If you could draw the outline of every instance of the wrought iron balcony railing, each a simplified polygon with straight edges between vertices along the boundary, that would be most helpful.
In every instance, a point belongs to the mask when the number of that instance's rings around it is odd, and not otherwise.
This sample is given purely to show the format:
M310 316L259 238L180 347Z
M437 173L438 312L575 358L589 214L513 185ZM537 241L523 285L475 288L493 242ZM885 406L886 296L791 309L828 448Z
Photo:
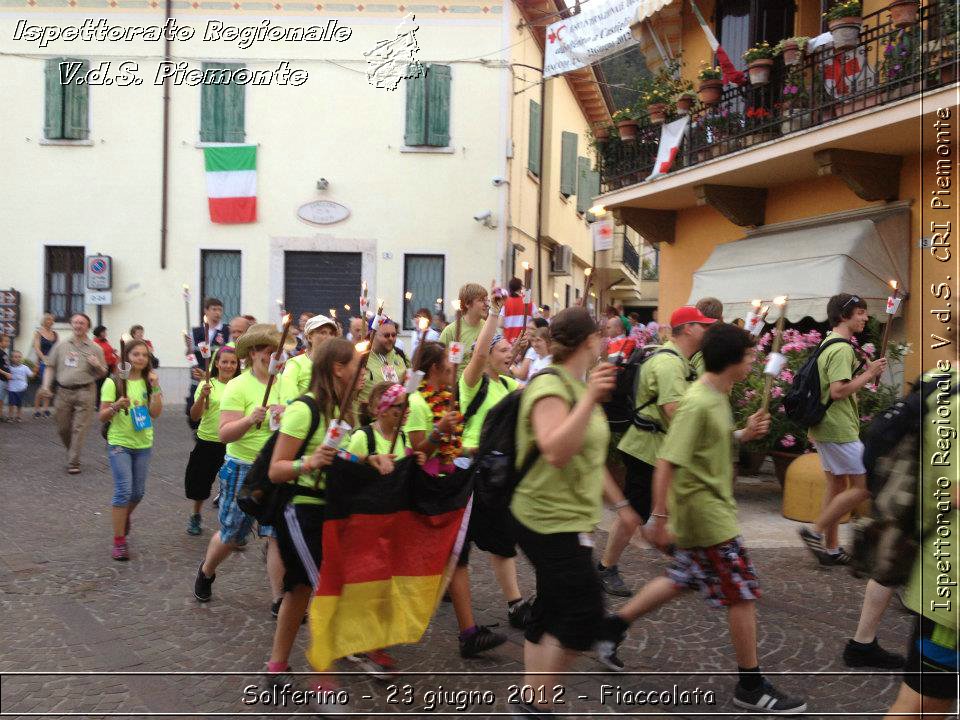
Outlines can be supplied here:
M886 9L864 17L858 44L839 52L829 45L803 55L798 63L787 67L780 58L775 61L768 84L727 87L716 104L695 111L673 169L690 166L825 123L865 109L957 82L957 26L958 10L955 0L935 0L920 7L917 24L904 28L894 27ZM605 192L642 182L652 171L659 147L660 126L643 122L638 129L636 140L623 142L616 136L598 144L601 181Z
M624 265L632 271L634 275L639 276L640 272L640 257L637 250L627 237L622 237L622 261Z

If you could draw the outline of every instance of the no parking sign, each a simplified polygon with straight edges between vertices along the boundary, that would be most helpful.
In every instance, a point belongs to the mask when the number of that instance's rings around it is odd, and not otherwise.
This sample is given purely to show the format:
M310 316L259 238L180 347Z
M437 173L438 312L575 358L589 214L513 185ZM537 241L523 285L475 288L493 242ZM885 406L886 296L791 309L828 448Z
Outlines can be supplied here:
M112 257L98 254L93 256L87 256L85 265L86 271L86 288L89 290L107 290L111 289L112 279Z

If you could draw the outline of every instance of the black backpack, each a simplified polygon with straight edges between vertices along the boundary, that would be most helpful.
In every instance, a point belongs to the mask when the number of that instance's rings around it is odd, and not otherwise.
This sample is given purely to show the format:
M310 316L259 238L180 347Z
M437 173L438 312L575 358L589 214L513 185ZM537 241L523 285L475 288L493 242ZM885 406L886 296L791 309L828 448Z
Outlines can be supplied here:
M871 517L858 519L854 524L850 570L855 577L867 576L887 587L895 587L907 583L924 538L933 530L920 527L921 484L918 462L921 452L921 429L927 409L926 400L937 388L936 378L925 381L918 380L910 393L879 414L867 429L864 441L865 448L864 461L868 474L868 486L873 498ZM956 394L960 389L954 384L950 394Z
M838 343L845 343L852 346L849 340L842 338L832 338L819 345L817 349L807 360L797 373L790 389L783 398L782 403L785 413L790 420L804 427L814 426L821 422L833 400L829 397L825 404L821 402L821 391L818 359L827 348ZM852 375L856 375L863 366L862 360Z
M502 510L508 507L515 489L524 476L529 472L540 455L540 450L535 442L521 468L516 468L517 449L516 435L523 389L518 388L502 399L489 410L483 424L479 446L474 461L472 472L476 502L489 509ZM543 374L564 377L554 369L544 368L529 380L527 387ZM568 388L572 397L572 389Z
M663 353L673 355L684 360L676 351L656 345L647 345L634 350L628 359L618 364L618 369L616 385L608 401L602 404L612 433L624 433L632 424L642 431L653 432L666 432L659 423L641 415L640 411L655 403L658 399L656 395L639 407L635 406L637 391L640 379L640 372L642 364L655 355ZM688 381L697 379L692 371Z
M275 525L282 517L285 506L294 495L304 495L321 498L325 495L319 489L311 489L298 485L296 481L288 483L273 483L269 477L269 468L279 430L273 433L260 450L251 466L237 495L237 504L242 511L264 525ZM301 456L319 426L320 410L315 400L305 394L293 402L302 401L309 407L311 414L310 428L297 454Z
M368 456L376 454L376 442L372 425L364 425L359 429L365 435L368 454ZM398 440L402 448L406 443L406 435L404 431L400 429Z
M465 425L479 410L482 405L485 401L489 391L489 378L485 373L482 377L480 387L477 393L471 401L463 415L463 424ZM509 390L509 386L506 380L502 376L498 378L504 388Z

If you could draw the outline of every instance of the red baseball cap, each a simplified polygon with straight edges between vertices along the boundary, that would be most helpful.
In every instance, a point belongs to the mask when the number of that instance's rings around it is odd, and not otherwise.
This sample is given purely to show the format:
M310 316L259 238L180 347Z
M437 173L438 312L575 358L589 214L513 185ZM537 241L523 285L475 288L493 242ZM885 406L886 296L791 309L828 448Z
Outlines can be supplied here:
M717 322L715 319L707 317L700 312L695 306L682 306L674 311L670 318L670 327L676 327L690 323L695 323L707 325Z

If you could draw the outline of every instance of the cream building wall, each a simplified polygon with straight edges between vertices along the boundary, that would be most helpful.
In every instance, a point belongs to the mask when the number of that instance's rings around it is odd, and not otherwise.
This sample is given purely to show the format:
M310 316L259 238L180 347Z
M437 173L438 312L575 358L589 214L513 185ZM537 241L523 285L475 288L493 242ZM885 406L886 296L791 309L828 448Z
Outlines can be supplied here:
M113 304L104 308L103 319L113 343L133 322L145 325L163 363L165 385L185 385L182 332L185 321L180 287L187 282L194 290L191 318L199 317L200 254L203 249L242 250L241 308L261 319L277 320L276 298L283 294L283 250L362 251L362 276L394 317L402 311L404 253L424 252L445 254L445 294L449 303L462 283L501 277L507 234L504 218L510 186L495 187L492 178L506 175L513 79L508 64L512 35L510 6L464 2L417 10L419 61L451 64L450 148L439 152L404 152L404 86L393 92L368 85L363 53L394 34L403 6L385 5L339 13L300 3L251 12L249 2L232 14L220 3L175 12L177 22L200 27L194 41L174 44L174 56L198 68L201 60L243 61L251 70L272 67L282 60L309 71L309 80L301 87L246 87L246 141L258 144L257 223L219 226L209 221L202 149L199 143L200 87L173 86L170 105L169 210L166 268L160 268L160 230L162 86L153 85L164 43L113 43L57 42L45 48L11 40L17 20L62 26L81 23L87 12L5 4L0 19L0 76L7 103L0 140L4 168L0 185L5 201L0 216L6 260L0 266L0 288L13 287L22 292L20 347L25 349L44 309L44 246L73 245L114 257ZM90 92L90 142L71 147L43 144L44 58L58 55L139 63L142 86L97 86ZM204 23L215 17L234 24L258 24L263 17L278 25L309 26L334 17L353 32L346 43L258 42L245 51L233 43L199 41ZM297 218L298 206L319 199L333 200L350 208L349 219L326 227L310 226ZM131 0L124 11L107 5L95 12L114 25L161 24L163 11ZM472 217L489 208L499 220L495 229L485 228ZM315 182L328 178L329 189L318 193Z

